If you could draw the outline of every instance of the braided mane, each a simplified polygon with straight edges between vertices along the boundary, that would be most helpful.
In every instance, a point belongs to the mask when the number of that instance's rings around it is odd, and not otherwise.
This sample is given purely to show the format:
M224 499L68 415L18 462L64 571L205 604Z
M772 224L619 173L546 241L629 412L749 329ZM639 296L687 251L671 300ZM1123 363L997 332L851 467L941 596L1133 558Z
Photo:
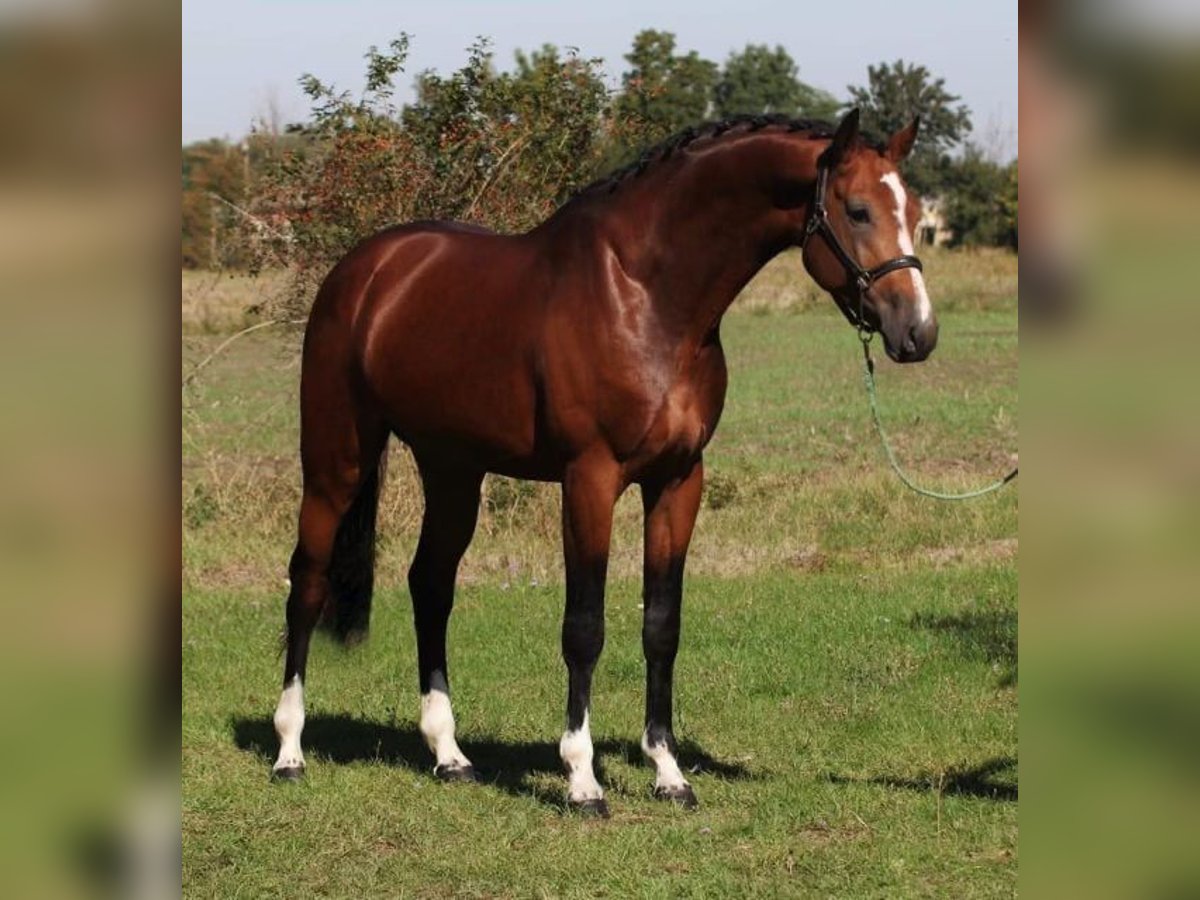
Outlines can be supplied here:
M791 132L807 132L807 136L816 139L834 137L835 126L824 120L795 118L780 114L740 115L687 127L641 153L634 161L592 182L578 191L575 196L603 192L611 193L627 180L638 177L655 163L664 161L701 138L717 138L728 133L745 134L770 128Z

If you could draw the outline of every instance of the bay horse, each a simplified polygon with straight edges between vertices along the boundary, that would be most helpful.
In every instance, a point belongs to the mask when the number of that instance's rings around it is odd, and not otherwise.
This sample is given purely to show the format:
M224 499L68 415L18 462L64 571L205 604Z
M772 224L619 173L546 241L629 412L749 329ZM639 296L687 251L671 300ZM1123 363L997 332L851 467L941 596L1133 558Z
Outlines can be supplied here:
M417 640L421 730L443 780L475 780L472 764L456 742L446 655L446 634L459 562L473 536L485 473L561 483L566 606L560 642L567 671L566 727L558 748L568 777L567 807L602 816L609 810L594 772L588 708L592 677L605 638L604 595L614 504L628 485L639 484L644 508L644 651L647 675L643 752L656 768L654 795L693 808L696 796L678 765L672 726L673 667L679 643L684 563L701 498L704 452L722 413L728 375L718 331L722 316L751 276L785 248L800 245L805 269L859 328L880 332L888 355L900 362L922 361L936 344L937 326L911 240L919 208L896 169L918 134L916 121L878 145L861 136L855 109L834 129L828 124L774 117L744 117L691 128L646 153L637 163L584 189L528 234L500 235L479 227L447 222L418 222L391 228L363 241L337 263L318 290L305 333L300 391L303 486L297 544L291 559L283 691L273 719L281 747L272 774L284 780L302 775L303 688L311 633L320 620L348 642L366 633L372 592L375 518L385 444L392 433L412 449L426 502L419 541L408 575Z

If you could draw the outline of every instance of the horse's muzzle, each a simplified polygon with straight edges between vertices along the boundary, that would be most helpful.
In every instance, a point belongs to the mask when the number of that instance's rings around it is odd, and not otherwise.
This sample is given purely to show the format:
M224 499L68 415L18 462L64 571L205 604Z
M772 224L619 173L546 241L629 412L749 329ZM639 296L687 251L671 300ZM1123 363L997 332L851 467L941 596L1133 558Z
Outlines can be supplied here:
M938 329L937 319L931 316L928 320L915 324L906 324L896 328L883 328L883 334L885 349L890 358L899 363L906 363L924 361L937 345Z

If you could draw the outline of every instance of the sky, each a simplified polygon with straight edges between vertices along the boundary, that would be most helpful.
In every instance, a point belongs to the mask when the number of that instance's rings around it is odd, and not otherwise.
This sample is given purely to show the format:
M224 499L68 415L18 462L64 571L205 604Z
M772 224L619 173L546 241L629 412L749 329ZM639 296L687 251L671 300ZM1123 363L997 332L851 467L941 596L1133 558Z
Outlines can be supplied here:
M274 105L285 122L303 120L308 107L296 81L306 71L355 93L362 88L365 52L370 45L384 46L402 30L412 36L408 67L397 80L399 101L411 100L413 75L428 68L447 74L466 63L465 48L479 35L492 38L498 68L511 69L514 51L551 43L603 58L610 85L617 87L634 34L645 28L675 32L678 52L694 51L719 63L749 42L784 46L798 64L800 79L846 100L848 84L866 84L868 65L899 59L923 64L972 110L976 138L1000 157L1012 157L1017 149L1017 3L1013 0L909 0L903 3L862 0L832 2L756 0L666 0L659 2L544 0L423 0L419 3L376 0L184 0L182 11L182 142L214 137L239 138Z

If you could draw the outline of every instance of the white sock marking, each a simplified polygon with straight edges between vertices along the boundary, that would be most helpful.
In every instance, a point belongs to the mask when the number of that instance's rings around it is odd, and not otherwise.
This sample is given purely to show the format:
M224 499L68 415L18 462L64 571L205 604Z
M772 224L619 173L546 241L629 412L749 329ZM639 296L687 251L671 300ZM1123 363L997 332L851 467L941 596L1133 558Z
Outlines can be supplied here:
M642 737L641 744L644 755L655 764L657 771L655 783L655 787L675 791L689 786L679 767L677 761L665 743L652 746L648 740L648 733L644 732Z
M896 201L895 215L899 231L900 254L912 256L915 252L913 241L909 231L905 215L908 196L897 172L888 172L880 180L890 188ZM918 320L921 324L928 322L932 315L932 308L922 273L915 268L908 268L906 270L912 279L917 305Z
M578 802L603 798L603 790L594 776L593 767L593 747L590 731L589 714L586 710L582 726L578 731L565 731L560 742L560 756L567 770L568 776L568 800Z
M440 670L435 670L430 677L430 691L421 696L421 711L419 727L430 749L435 755L437 765L458 768L472 765L455 742L455 725L446 678Z
M303 768L305 764L300 741L305 719L303 700L303 686L300 678L297 674L283 690L274 717L274 724L280 743L279 755L273 767L276 771L285 768Z

